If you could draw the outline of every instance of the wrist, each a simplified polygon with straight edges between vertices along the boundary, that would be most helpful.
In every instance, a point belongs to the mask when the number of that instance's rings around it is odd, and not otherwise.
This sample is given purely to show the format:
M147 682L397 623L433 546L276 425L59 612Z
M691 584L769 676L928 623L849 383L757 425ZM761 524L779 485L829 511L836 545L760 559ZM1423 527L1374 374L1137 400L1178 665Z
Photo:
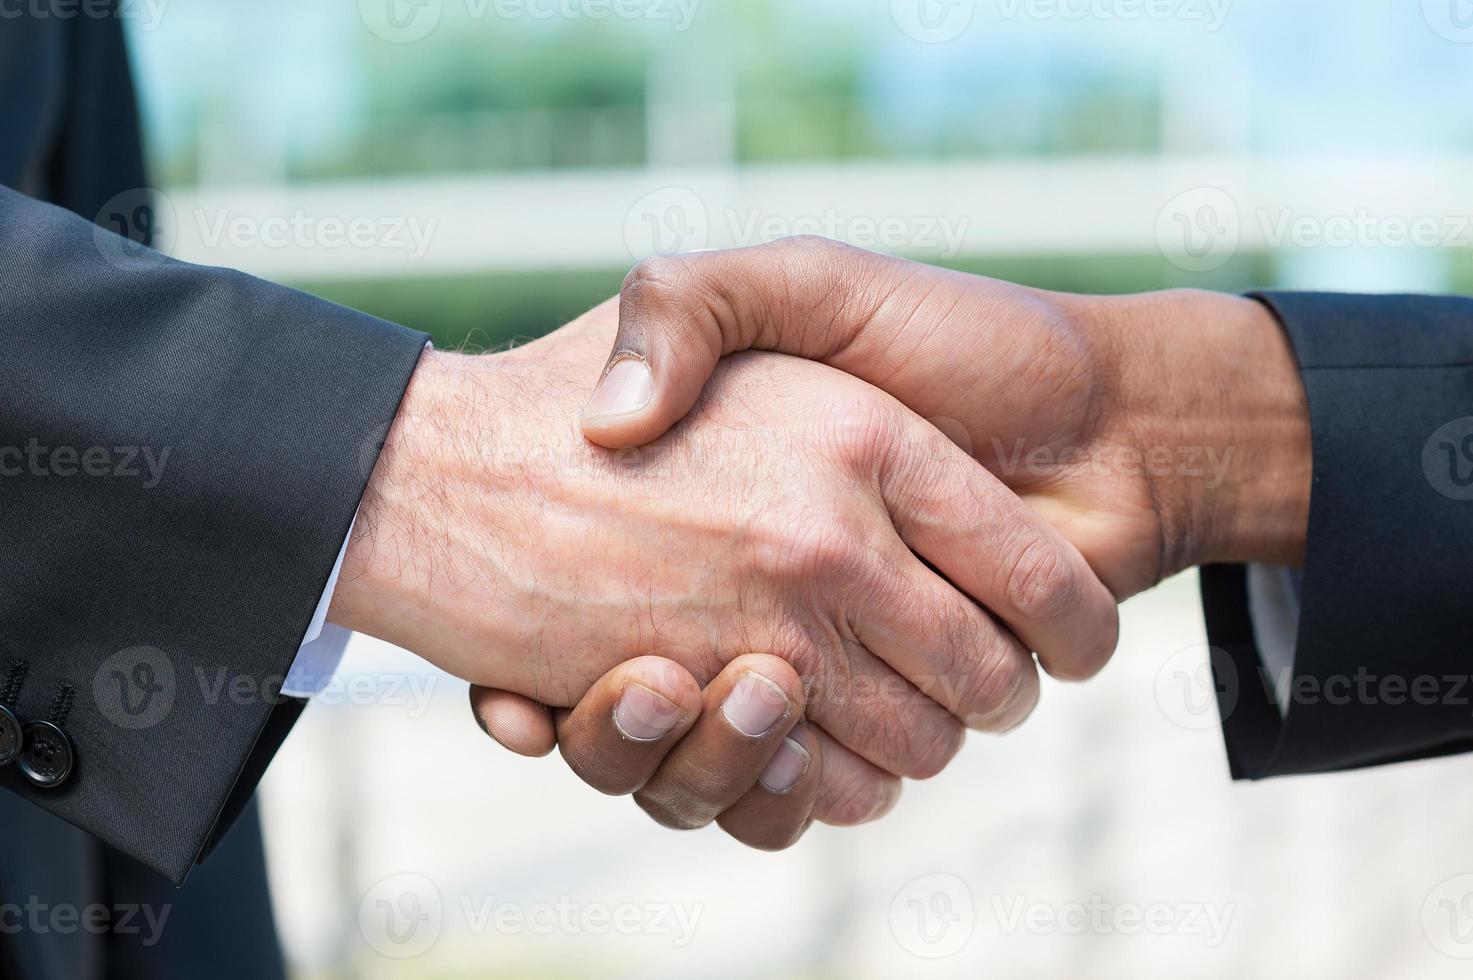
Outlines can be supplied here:
M458 474L475 465L480 441L478 421L496 417L476 410L475 404L485 393L484 375L495 372L490 359L429 350L422 357L379 452L362 499L328 615L331 622L419 652L433 660L433 641L443 620L436 581L453 574L451 544L453 527L450 513L457 495Z
M1290 566L1302 563L1307 532L1311 461L1310 429L1306 396L1291 344L1275 317L1259 302L1235 295L1183 289L1129 296L1092 298L1090 313L1114 386L1111 409L1132 441L1162 519L1164 573L1214 562L1257 562Z

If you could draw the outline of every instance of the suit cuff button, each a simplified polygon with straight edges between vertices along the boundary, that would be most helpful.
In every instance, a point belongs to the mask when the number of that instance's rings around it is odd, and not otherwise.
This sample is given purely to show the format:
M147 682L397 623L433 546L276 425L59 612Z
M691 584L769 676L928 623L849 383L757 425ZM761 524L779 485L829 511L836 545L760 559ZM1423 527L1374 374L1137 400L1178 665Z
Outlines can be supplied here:
M24 740L22 726L19 720L10 708L0 703L0 767L9 766L21 753Z
M70 737L57 725L49 721L32 721L24 727L24 746L19 759L20 772L35 786L45 789L57 788L67 781L71 774L75 763L75 752Z

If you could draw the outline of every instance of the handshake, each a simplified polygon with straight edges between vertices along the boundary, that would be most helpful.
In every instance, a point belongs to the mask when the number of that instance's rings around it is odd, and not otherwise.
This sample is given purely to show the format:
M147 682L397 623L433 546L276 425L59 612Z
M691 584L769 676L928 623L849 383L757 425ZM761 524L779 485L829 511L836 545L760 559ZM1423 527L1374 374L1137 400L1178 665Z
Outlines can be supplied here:
M621 295L534 344L485 357L427 351L414 376L364 497L328 618L410 649L472 683L472 707L489 735L516 752L540 756L557 744L579 777L604 793L627 794L664 825L689 829L713 822L752 847L787 847L815 820L847 825L877 818L895 803L902 779L937 775L960 748L967 728L1000 733L1020 725L1040 698L1039 668L1062 681L1089 678L1107 662L1118 640L1117 602L1186 567L1217 561L1302 561L1309 495L1309 419L1294 356L1274 316L1252 299L1186 290L1118 297L1065 296L882 256L819 239L797 238L758 247L646 260L626 280Z

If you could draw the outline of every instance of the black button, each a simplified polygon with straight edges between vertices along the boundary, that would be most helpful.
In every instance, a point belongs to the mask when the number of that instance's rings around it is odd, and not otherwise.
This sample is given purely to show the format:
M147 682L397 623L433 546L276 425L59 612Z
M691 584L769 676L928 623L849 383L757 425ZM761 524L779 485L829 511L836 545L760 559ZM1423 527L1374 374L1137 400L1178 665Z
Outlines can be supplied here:
M25 746L19 761L20 771L35 785L42 788L54 788L63 784L69 777L73 768L75 755L71 740L61 728L48 721L34 721L24 727Z
M6 766L13 762L20 753L24 741L21 724L12 711L0 703L0 767Z

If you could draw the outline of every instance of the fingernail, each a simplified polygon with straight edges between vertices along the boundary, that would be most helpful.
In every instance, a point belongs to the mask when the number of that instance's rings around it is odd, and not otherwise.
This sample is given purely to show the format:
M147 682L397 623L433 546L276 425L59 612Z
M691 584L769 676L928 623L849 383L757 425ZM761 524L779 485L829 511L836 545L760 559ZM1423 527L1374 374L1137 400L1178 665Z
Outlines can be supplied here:
M670 732L681 720L681 710L673 702L640 684L632 683L626 687L614 711L614 724L625 737L640 741L651 741L662 737Z
M778 685L756 672L746 672L727 696L722 709L729 723L741 733L750 737L758 737L767 733L787 714L790 704L786 695Z
M786 738L758 779L760 784L772 794L785 794L806 774L811 763L811 756L803 746L792 738Z
M641 410L650 402L653 387L651 374L647 364L641 359L634 357L624 357L615 362L599 384L583 412L584 418L626 415Z

